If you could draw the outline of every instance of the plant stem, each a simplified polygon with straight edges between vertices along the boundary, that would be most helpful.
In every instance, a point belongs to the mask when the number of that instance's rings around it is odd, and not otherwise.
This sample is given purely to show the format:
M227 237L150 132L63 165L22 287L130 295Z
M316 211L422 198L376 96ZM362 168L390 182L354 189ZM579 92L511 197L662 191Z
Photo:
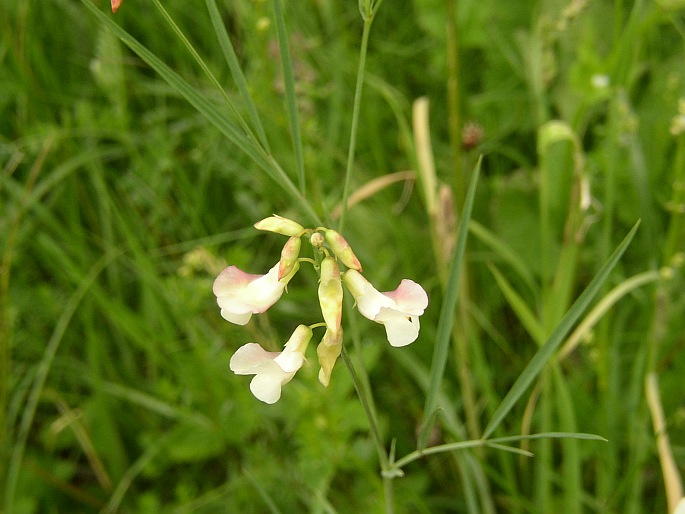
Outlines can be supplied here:
M349 189L354 161L356 146L361 101L364 79L366 60L370 30L374 17L375 11L364 18L364 22L358 70L353 104L352 121L346 168L342 201L342 209L338 225L338 231L343 231L347 210L347 206L349 194Z
M362 364L358 367L359 373L347 351L346 347L343 343L341 356L349 372L356 391L368 420L372 437L375 443L381 467L381 473L384 485L386 510L386 514L392 514L394 511L392 481L393 477L386 473L391 467L386 449L382 437L378 428L377 416L373 399L370 389L367 375Z
M452 155L455 178L456 208L461 211L466 191L466 182L461 161L461 136L460 127L461 123L459 83L459 48L457 26L457 0L446 0L447 62L448 69L447 88L448 110L448 122L450 145Z

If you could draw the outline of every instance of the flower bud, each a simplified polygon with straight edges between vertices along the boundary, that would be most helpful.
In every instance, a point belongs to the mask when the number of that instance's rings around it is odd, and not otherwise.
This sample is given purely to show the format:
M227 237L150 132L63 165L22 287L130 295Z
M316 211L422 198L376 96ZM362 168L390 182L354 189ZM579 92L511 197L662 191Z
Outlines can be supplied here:
M276 215L264 219L254 224L254 227L259 230L268 231L288 236L295 236L300 235L305 230L301 225L289 219Z
M327 329L321 342L317 348L317 355L321 368L318 375L318 379L324 387L328 387L333 367L341 353L342 349L342 344L343 332L341 328L336 335Z
M347 267L358 271L362 271L362 267L347 241L336 231L331 229L325 230L325 238L333 251L336 255Z
M300 324L295 330L285 345L286 349L291 352L296 352L304 354L313 334L312 329L305 325Z
M320 248L323 244L324 243L324 239L323 235L319 232L315 232L311 235L310 240L310 242L312 246L316 248Z
M328 330L335 334L340 330L342 311L343 292L338 264L334 258L329 256L324 259L321 264L321 274L318 292L322 313Z
M290 274L290 273L298 263L298 259L301 246L301 239L297 236L291 236L282 249L279 265L278 279L281 280L285 277Z

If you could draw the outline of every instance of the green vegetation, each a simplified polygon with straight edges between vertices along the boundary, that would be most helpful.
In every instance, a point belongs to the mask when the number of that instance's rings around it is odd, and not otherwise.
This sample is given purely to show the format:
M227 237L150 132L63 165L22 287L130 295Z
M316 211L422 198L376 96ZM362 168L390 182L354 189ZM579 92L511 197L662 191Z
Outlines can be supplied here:
M230 0L125 0L114 16L105 1L0 2L0 413L0 513L443 513L671 513L683 493L679 475L685 467L685 279L685 3L681 0L477 0ZM229 362L237 348L251 341L278 352L296 325L321 323L313 267L304 265L279 303L242 327L222 320L212 290L213 279L230 263L250 273L264 273L278 260L284 238L251 227L274 212L310 227L335 226L352 245L368 279L385 292L407 277L426 288L430 301L417 342L399 349L389 346L382 327L360 317L345 294L345 349L326 389L319 384L314 335L306 363L273 406L260 402L249 392L249 378L230 373Z

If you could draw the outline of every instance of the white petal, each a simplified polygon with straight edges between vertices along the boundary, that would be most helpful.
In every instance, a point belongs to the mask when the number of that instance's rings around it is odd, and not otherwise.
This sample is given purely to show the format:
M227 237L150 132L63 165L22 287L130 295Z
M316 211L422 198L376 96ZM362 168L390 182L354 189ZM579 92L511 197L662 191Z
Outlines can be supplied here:
M289 352L286 348L279 356L274 359L274 361L284 372L293 373L300 369L302 367L304 360L304 355L299 352Z
M268 404L272 404L279 400L281 395L281 388L282 382L279 378L269 375L260 375L255 375L250 384L250 390L256 398Z
M242 314L236 314L225 309L221 309L221 316L228 321L235 324L240 325L244 325L248 323L253 313L249 312Z
M393 313L389 315L384 308L382 313L384 320L380 322L384 324L389 343L394 347L401 347L413 343L418 337L420 328L420 324L418 316L407 317L398 313Z
M279 353L275 352L269 352L265 350L257 343L248 343L238 349L231 359L229 366L232 371L237 374L252 374L257 373L264 364L268 363L272 363ZM280 366L274 364L279 370Z
M245 290L242 299L246 305L250 306L253 313L259 313L264 312L276 302L281 296L285 288L285 283L278 281L278 274L279 264L276 264L267 274L250 283Z
M362 315L371 320L375 320L378 314L382 308L395 308L395 302L390 298L379 292L369 284L365 289L364 293L356 298L358 310Z

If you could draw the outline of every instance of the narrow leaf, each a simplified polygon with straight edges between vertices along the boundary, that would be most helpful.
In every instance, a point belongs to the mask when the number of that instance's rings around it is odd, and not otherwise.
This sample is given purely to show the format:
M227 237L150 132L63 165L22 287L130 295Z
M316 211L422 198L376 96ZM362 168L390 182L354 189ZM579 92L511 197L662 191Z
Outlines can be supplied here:
M631 242L641 222L638 221L584 291L572 306L543 346L538 350L512 387L493 415L483 434L484 439L489 437L499 425L507 414L542 370L548 361L562 342L569 331L599 292L613 269Z
M216 0L206 0L206 4L213 27L226 61L229 67L233 79L240 93L242 100L246 107L252 123L256 131L262 145L266 152L270 154L270 149L267 138L255 105L250 94L246 79L241 68L233 46L216 4Z
M465 250L471 213L475 197L475 193L482 162L482 156L476 165L466 197L460 223L456 247L452 261L445 296L441 310L432 362L429 386L424 411L424 416L418 439L418 449L422 450L426 445L433 423L438 402L439 393L448 355L450 338L454 322L455 310L457 304L463 257Z
M543 327L536 318L533 312L526 304L522 297L516 291L513 287L494 265L488 265L489 268L508 303L526 330L538 345L542 345L545 336Z
M305 189L305 180L302 141L300 129L299 113L297 105L297 99L295 93L295 84L293 67L289 47L289 43L285 23L282 2L282 0L273 0L278 44L285 89L286 103L288 111L290 128L297 169L298 181L300 192L304 193Z

